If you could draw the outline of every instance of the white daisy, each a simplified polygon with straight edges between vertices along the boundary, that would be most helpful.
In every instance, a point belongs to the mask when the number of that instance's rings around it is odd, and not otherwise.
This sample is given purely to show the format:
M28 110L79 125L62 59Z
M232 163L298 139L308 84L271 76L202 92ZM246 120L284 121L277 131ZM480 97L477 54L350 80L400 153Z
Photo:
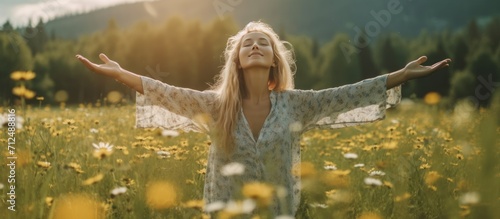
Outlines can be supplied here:
M323 167L325 168L323 169L328 170L337 170L337 167L333 165L328 165Z
M368 178L364 178L364 182L366 185L375 186L382 186L383 184L381 180L375 178L367 177Z
M463 205L468 205L475 204L479 203L480 199L480 197L479 193L475 192L468 192L460 196L459 201L460 204Z
M344 153L344 158L349 159L357 159L358 157L358 155L354 153L346 153L345 155Z
M112 196L117 196L126 192L127 191L127 187L118 187L116 188L115 188L112 190L111 191Z
M104 149L108 151L112 151L113 147L114 146L109 143L101 142L97 143L99 144L92 143L93 147L97 150Z
M358 163L360 164L355 164L354 167L356 168L363 167L366 165L362 163Z
M386 175L386 173L382 171L378 170L376 171L370 171L369 175L372 176L382 176Z
M172 154L168 151L159 150L155 152L157 153L155 154L157 154L159 158L169 158L171 155Z

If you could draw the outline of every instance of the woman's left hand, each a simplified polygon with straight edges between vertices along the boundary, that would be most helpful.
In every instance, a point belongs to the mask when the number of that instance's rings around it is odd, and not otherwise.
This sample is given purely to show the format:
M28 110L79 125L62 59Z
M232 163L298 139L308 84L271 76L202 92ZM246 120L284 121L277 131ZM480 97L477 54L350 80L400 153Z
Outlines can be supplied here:
M428 60L426 56L422 56L422 57L407 64L403 69L405 73L408 80L414 79L422 77L429 75L433 72L444 67L448 67L451 62L451 59L445 59L434 64L430 66L422 66L421 64Z

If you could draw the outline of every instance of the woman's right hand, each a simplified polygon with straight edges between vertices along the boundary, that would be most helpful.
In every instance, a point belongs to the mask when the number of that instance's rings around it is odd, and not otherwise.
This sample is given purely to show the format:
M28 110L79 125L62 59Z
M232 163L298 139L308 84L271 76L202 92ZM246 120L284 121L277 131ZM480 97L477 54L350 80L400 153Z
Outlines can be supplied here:
M76 55L76 58L82 62L88 69L99 74L100 74L117 79L117 78L122 70L122 69L118 63L114 61L109 59L105 54L101 53L98 57L105 63L103 64L97 64L93 63L86 58L80 55Z

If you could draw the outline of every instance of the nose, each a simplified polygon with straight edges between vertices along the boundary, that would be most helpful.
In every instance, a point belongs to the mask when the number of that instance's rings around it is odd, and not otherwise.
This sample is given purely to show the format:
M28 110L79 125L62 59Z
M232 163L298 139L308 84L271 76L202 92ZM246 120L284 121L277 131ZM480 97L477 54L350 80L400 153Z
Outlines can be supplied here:
M252 50L255 49L259 49L257 42L254 42L253 46L252 44Z

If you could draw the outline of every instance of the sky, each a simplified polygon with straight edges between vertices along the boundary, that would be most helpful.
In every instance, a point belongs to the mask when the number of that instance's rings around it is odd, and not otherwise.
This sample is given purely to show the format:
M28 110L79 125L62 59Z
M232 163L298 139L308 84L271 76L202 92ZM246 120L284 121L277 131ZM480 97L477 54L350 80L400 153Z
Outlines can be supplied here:
M109 6L124 3L136 2L141 0L0 0L0 25L4 24L7 19L14 27L27 25L30 18L34 26L38 21L41 17L45 22L55 17L70 13L76 13L89 11L95 9Z

